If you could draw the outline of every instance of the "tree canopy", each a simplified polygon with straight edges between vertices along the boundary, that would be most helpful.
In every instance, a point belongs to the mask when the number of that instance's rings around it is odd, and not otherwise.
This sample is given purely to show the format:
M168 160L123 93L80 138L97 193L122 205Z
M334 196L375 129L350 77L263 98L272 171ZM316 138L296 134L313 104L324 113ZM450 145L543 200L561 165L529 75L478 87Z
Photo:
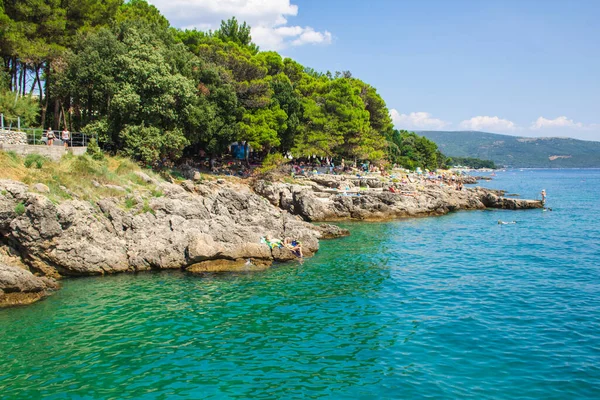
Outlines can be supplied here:
M261 51L252 41L250 26L233 18L222 22L220 28L214 31L182 30L173 28L157 8L142 0L88 0L72 1L50 0L0 0L0 51L3 62L0 91L15 93L17 98L29 97L20 106L28 112L27 122L57 129L66 122L69 129L96 133L103 149L124 153L148 163L167 158L175 160L184 153L195 154L201 149L213 154L221 153L234 141L247 141L256 151L290 154L295 157L318 156L395 162L410 168L417 166L432 168L443 164L444 158L432 142L411 133L394 131L386 104L375 88L355 77L348 71L320 73L272 51Z

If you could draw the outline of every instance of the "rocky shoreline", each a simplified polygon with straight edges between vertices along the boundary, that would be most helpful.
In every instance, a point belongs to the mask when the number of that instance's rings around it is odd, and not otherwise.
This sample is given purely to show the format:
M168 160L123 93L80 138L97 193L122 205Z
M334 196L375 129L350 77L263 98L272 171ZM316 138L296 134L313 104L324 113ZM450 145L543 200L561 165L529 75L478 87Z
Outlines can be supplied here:
M459 191L449 186L393 183L394 193L381 178L358 178L351 176L317 175L291 182L256 180L250 184L236 179L187 180L179 184L153 181L161 195L148 199L135 192L130 195L130 208L120 198L105 198L95 202L73 199L54 204L48 197L26 184L9 180L0 180L0 306L27 304L45 297L58 287L57 281L64 277L97 275L167 269L181 269L191 273L265 269L275 261L289 261L298 258L286 247L269 247L262 239L266 237L281 238L289 237L301 241L304 255L311 256L319 250L319 240L349 235L348 231L331 224L312 224L316 222L348 220L383 220L406 217L440 215L457 210L482 209L488 207L510 209L542 208L540 201L503 198L502 192L478 188Z
M504 191L476 188L458 190L453 186L426 182L404 183L392 182L377 178L359 178L347 175L318 175L306 178L299 183L292 184L279 182L259 181L255 183L254 190L266 198L273 205L312 222L350 220L382 221L399 218L442 215L452 211L492 208L517 210L522 209L543 208L541 201L509 198L503 197ZM464 177L465 183L475 183L471 177Z

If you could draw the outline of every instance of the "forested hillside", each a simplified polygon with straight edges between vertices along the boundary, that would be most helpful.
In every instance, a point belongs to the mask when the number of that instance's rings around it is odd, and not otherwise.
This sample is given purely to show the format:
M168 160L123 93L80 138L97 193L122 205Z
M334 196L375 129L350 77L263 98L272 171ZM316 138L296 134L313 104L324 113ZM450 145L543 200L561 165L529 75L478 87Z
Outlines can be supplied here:
M500 166L520 167L525 168L529 167L552 168L595 168L600 167L600 142L585 141L568 138L531 138L472 131L461 132L457 131L422 131L418 133L435 142L443 153L451 157L473 157L491 160Z
M9 122L19 116L25 125L85 132L96 134L102 147L148 163L161 159L176 160L184 154L193 155L203 150L211 154L221 154L233 140L245 141L264 154L277 152L297 157L313 155L376 161L401 162L408 167L420 166L434 168L443 164L445 159L432 142L408 133L394 130L384 101L372 86L356 78L348 71L321 73L271 51L262 52L252 41L250 27L234 18L222 22L220 29L210 32L174 29L155 7L142 0L85 0L68 2L56 0L0 0L0 50L3 62L0 80L0 107Z

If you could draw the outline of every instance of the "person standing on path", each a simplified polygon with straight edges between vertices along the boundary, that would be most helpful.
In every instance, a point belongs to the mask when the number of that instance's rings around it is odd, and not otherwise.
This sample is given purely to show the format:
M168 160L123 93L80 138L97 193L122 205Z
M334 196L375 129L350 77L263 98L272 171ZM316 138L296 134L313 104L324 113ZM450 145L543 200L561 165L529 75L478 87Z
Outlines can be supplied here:
M48 146L52 146L55 138L55 135L52 129L50 127L47 132L47 144Z
M65 128L61 134L61 138L64 144L64 147L67 148L68 146L68 142L70 139L70 133L67 129L65 126Z

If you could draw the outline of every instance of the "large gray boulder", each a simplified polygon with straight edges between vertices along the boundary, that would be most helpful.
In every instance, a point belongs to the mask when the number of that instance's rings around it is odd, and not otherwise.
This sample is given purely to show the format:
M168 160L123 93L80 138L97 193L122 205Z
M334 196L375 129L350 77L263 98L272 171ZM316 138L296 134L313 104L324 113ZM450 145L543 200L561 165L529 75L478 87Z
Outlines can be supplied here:
M56 289L58 286L56 282L48 278L41 278L33 275L30 271L13 266L11 266L0 263L0 307L29 304L45 297L49 294L51 289Z

